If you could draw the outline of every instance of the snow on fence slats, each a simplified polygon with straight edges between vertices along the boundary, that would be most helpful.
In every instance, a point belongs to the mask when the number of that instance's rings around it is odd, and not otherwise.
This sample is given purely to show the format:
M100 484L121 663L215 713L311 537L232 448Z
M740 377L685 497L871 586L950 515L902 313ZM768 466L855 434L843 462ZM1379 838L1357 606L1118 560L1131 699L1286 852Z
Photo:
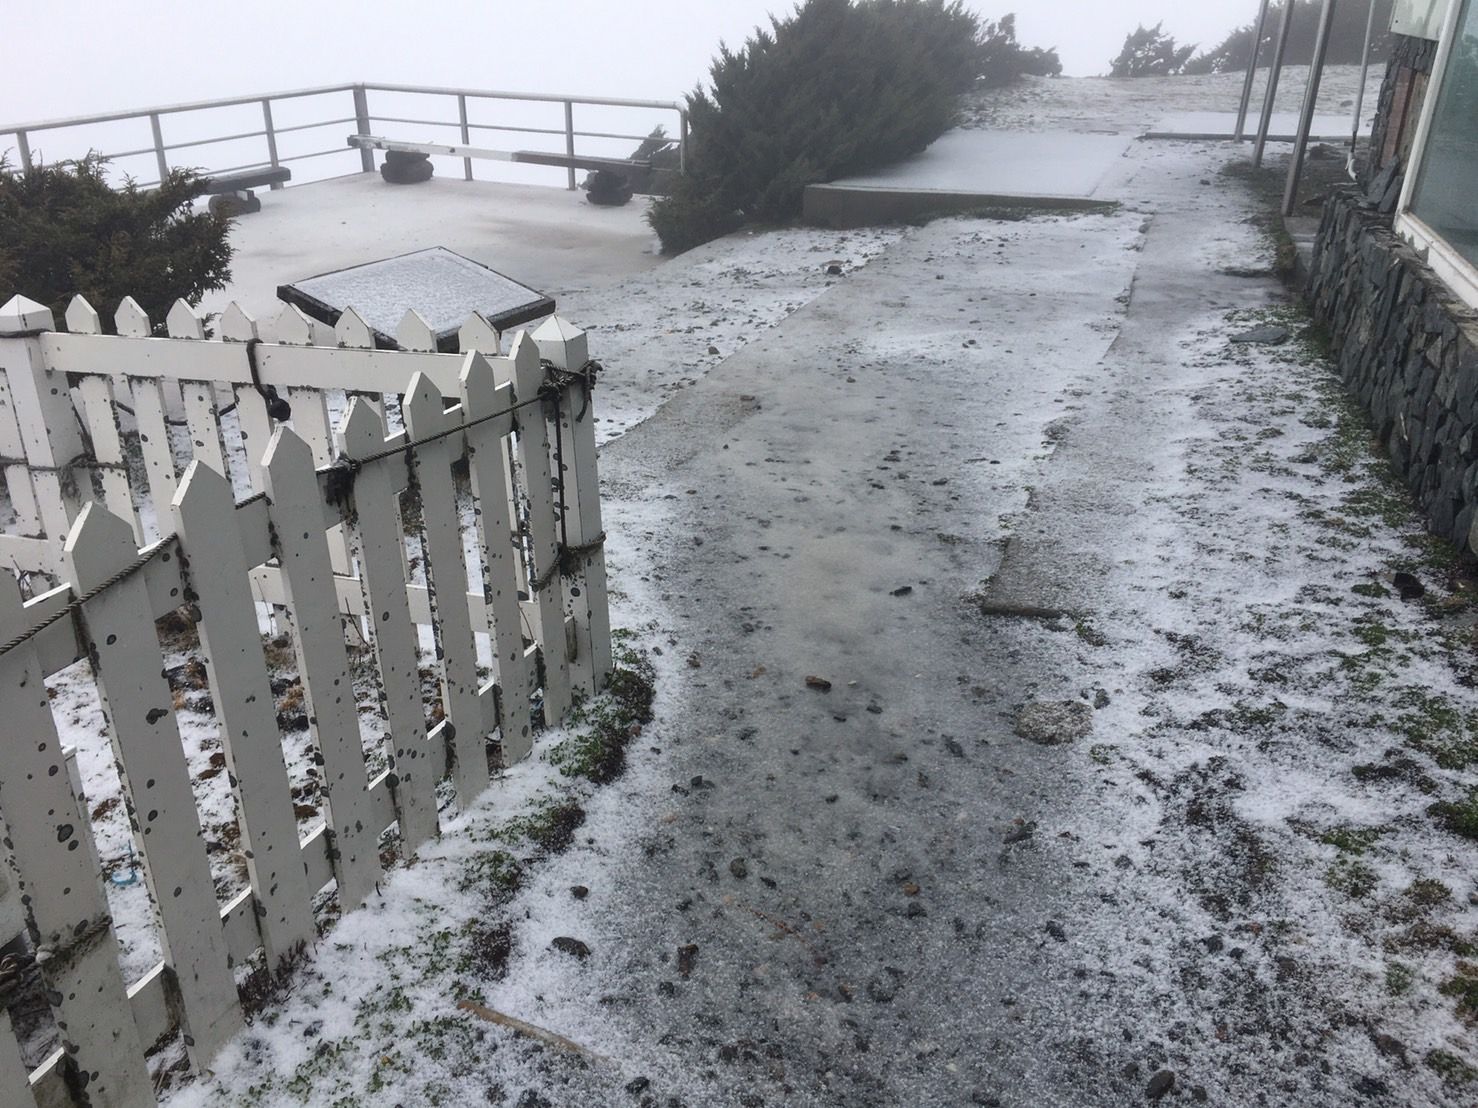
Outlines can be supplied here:
M190 776L168 687L156 653L141 648L155 636L154 617L146 583L136 575L102 592L82 608L83 649L90 657L124 792L137 824L137 848L151 859L146 874L162 924L164 956L177 971L181 996L181 1019L199 1059L208 1059L242 1024L223 936L199 924L216 910L213 885ZM85 508L67 543L68 578L79 591L88 593L138 557L131 527L96 503Z
M537 697L551 723L569 706L571 662L582 690L602 676L610 651L603 579L590 573L599 545L571 557L563 544L588 543L600 527L592 416L582 377L545 373L535 339L522 335L508 358L496 355L498 334L474 318L461 338L468 355L367 349L363 326L348 312L333 337L285 312L264 331L305 345L254 342L259 327L233 305L212 340L187 304L173 307L162 338L131 300L119 307L116 336L102 335L97 311L78 297L66 313L72 333L52 333L50 312L17 298L0 310L0 443L13 518L0 532L0 559L31 574L25 603L9 575L0 576L0 817L12 829L14 870L29 900L29 928L63 952L41 970L67 1041L27 1076L16 1031L0 1022L0 1103L67 1104L63 1066L86 1072L94 1105L154 1103L143 1049L180 1032L192 1063L204 1066L244 1019L233 974L248 964L270 969L315 936L314 899L333 886L344 911L360 905L381 874L382 835L397 830L401 857L438 832L437 786L451 771L457 805L466 806L489 781L488 738L498 736L505 765L529 755ZM94 844L90 798L58 740L44 680L82 661L99 693L119 795L133 818L132 844L158 919L160 960L130 983L124 975ZM198 794L176 717L184 702L163 676L180 654L159 640L155 622L184 608L193 622L211 714L220 727L246 888L213 873ZM261 738L282 733L261 628L267 615L293 645L318 805L295 806L297 787L283 747ZM361 723L345 623L366 640L384 733ZM562 367L584 351L583 335L563 324L550 332L548 359ZM246 359L291 400L291 420L276 425ZM400 406L408 429L387 434L381 395ZM349 407L335 448L328 421L335 396ZM496 668L480 678L479 638L489 642ZM557 395L534 404L548 383Z
M153 1089L120 972L117 947L99 877L81 844L92 828L80 821L69 777L62 769L63 753L47 697L44 675L31 645L23 645L0 657L0 716L13 731L0 746L0 798L9 835L12 866L16 867L34 938L50 956L38 963L57 1019L66 1026L65 1049L58 1053L66 1066L98 1077L87 1084L97 1104L139 1106L154 1104ZM0 626L13 627L21 624L21 598L14 579L0 579ZM9 1103L19 1103L27 1088L0 1089Z

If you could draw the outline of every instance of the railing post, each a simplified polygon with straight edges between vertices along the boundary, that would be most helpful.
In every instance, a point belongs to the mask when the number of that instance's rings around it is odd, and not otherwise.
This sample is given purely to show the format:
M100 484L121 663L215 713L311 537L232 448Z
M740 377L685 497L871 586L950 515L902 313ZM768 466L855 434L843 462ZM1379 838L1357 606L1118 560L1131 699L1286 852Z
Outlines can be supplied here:
M81 508L71 464L85 451L64 375L47 370L39 336L55 327L53 313L44 306L17 295L0 308L0 373L7 385L25 457L25 467L44 536L61 546ZM16 470L7 466L7 479L18 477Z
M1305 97L1300 117L1284 195L1282 211L1285 216L1291 216L1296 206L1299 187L1303 174L1309 139L1313 126L1322 77L1327 58L1337 0L1324 0Z
M270 98L264 97L261 102L265 134L269 157L270 166L275 169L280 166ZM270 187L273 191L282 188L281 182L273 182Z
M153 139L160 185L162 185L169 174L169 168L164 147L160 117L158 112L150 112L149 116Z
M15 133L20 164L23 171L28 172L32 169L32 158L27 131L21 130Z
M1270 0L1261 0L1259 16L1256 25L1256 29L1235 127L1234 141L1238 143L1244 141L1246 124L1255 79L1255 75L1270 6Z
M353 96L357 134L370 134L370 123L366 87L361 84L353 85ZM373 152L367 148L360 149L362 171L368 173L373 172L375 168Z
M689 118L686 110L680 108L679 153L679 173L685 173L687 168L686 157L689 138Z
M465 94L457 94L461 142L465 145L470 145L470 132L467 107L467 99ZM468 181L473 181L473 167L471 157L464 159L464 178Z
M1253 155L1253 167L1261 168L1275 107L1277 92L1291 34L1296 4L1290 1L1285 4L1277 43L1272 63Z
M567 99L564 104L566 139L566 153L568 157L573 158L575 154L575 142L573 116L573 102ZM573 192L577 187L575 167L571 166L567 169L568 179L567 188Z

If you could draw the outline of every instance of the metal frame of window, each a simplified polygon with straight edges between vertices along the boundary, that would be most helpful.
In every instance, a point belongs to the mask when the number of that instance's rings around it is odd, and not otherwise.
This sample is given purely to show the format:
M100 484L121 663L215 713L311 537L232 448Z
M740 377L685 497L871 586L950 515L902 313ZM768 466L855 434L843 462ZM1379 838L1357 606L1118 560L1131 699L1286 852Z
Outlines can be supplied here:
M1427 262L1445 284L1469 306L1478 309L1478 268L1445 241L1443 237L1410 210L1425 161L1426 151L1451 56L1456 46L1458 31L1463 19L1478 0L1459 0L1450 5L1421 117L1412 148L1412 157L1403 188L1395 224L1396 231L1414 247L1423 253Z

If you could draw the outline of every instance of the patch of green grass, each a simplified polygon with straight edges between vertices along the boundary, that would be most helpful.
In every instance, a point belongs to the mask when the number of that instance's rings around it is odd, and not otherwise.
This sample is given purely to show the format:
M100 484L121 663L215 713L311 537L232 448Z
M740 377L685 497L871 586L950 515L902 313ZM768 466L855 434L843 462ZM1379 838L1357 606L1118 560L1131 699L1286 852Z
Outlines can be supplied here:
M513 855L502 850L490 849L478 851L465 865L459 881L459 886L463 891L478 889L510 897L521 885L524 878L523 866Z
M1440 1076L1444 1083L1450 1086L1466 1086L1478 1078L1478 1071L1456 1056L1442 1049L1433 1049L1424 1056L1424 1065Z
M1399 996L1404 995L1410 991L1414 980L1414 973L1409 965L1399 962L1391 962L1386 965L1385 974L1385 984L1386 992L1392 996Z
M1110 765L1119 748L1113 744L1094 744L1089 751L1089 757L1096 765Z
M1320 838L1320 842L1333 846L1342 853L1360 857L1375 844L1385 832L1386 828L1363 828L1339 827L1325 832Z
M1428 813L1439 821L1445 829L1453 833L1478 842L1478 789L1472 789L1465 799L1459 801L1435 803L1427 809Z
M1429 692L1420 688L1411 687L1401 691L1395 699L1396 706L1403 710L1394 722L1394 729L1405 738L1406 745L1430 756L1442 769L1463 770L1478 763L1478 711L1460 709L1446 694Z
M572 710L570 720L574 733L551 750L549 760L567 776L584 778L598 784L607 784L624 773L627 747L652 718L652 707L655 694L655 671L648 655L632 648L628 638L613 633L615 667L603 695Z
M1390 591L1378 582L1373 581L1353 586L1351 591L1359 595L1374 599L1383 599L1391 597Z
M1331 865L1325 875L1325 882L1329 887L1354 899L1362 899L1375 890L1379 883L1377 874L1371 867L1361 862L1341 858Z
M1449 901L1453 896L1450 888L1435 878L1417 878L1405 891L1405 895L1416 904L1423 907L1432 907Z

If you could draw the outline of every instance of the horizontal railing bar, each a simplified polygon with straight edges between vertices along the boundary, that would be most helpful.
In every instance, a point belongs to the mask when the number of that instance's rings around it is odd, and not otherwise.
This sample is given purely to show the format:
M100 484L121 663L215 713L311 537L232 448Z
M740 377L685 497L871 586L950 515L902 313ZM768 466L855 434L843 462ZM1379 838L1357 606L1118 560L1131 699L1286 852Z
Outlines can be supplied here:
M669 101L597 97L563 94L523 93L494 90L481 90L428 86L413 86L390 84L366 83L363 87L368 90L412 94L457 96L462 95L483 99L516 100L534 102L563 103L567 101L575 104L601 106L660 109L683 112L683 107L679 102Z
M354 87L351 83L278 92L182 103L151 108L137 109L92 115L0 126L0 133L27 132L134 119L146 119L152 114L169 114L248 104L259 104L263 100L285 100L350 91Z
M399 123L413 125L422 125L444 127L460 127L459 121L443 121L424 119L387 116L371 112L369 119L373 121Z
M265 136L268 131L262 130L232 134L216 137L169 144L162 147L163 151L170 151L224 142L241 140Z
M548 128L542 128L522 127L510 125L496 125L469 123L469 128L475 130L479 129L484 130L517 133L555 135L563 136L565 132L563 128L552 129Z
M273 128L274 133L279 135L289 133L356 122L355 117L350 116L318 122L288 126L277 126Z
M303 154L281 157L277 160L281 163L300 161L346 152L346 149L335 148Z

